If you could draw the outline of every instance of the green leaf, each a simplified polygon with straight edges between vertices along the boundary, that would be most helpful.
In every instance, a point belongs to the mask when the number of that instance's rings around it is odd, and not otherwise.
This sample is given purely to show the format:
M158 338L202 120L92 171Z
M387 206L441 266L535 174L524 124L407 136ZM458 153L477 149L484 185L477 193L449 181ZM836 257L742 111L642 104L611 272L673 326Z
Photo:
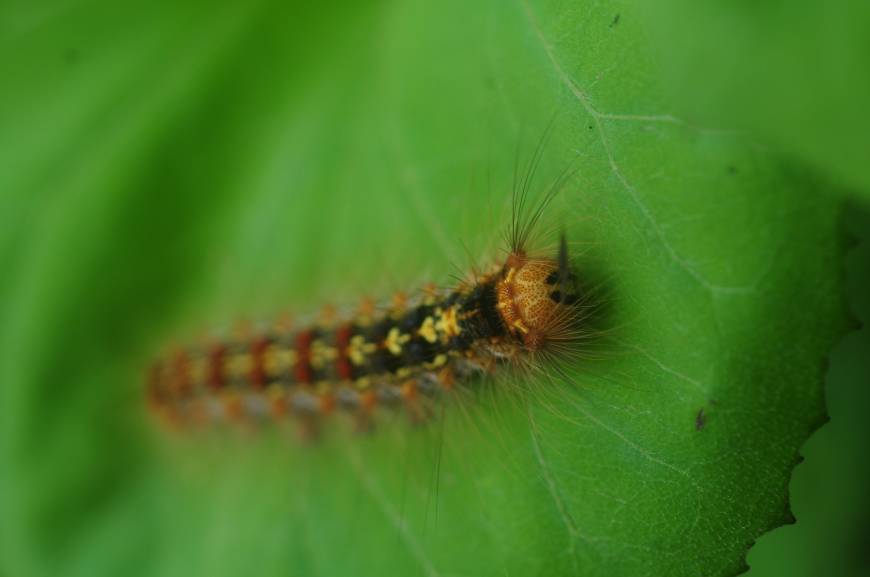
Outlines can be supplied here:
M870 194L870 117L865 110L870 99L870 48L866 32L870 23L870 4L853 0L766 2L668 0L654 3L638 2L648 20L656 51L663 61L662 77L673 100L674 110L696 121L738 127L755 134L841 180L866 197Z
M63 10L22 4L4 9L1 70L14 81L0 103L3 283L0 287L0 440L0 572L16 575L428 575L735 575L755 537L789 519L787 485L801 445L825 417L821 380L825 355L842 329L838 196L822 177L739 133L700 126L673 116L645 30L636 12L616 3L470 3L450 1L337 6L317 11L266 3L249 7L165 3L121 8L84 4ZM480 264L493 257L507 214L516 148L527 159L552 115L557 123L535 186L539 191L568 166L578 170L551 208L552 227L582 245L581 269L606 292L607 324L595 359L571 365L568 375L486 381L449 403L428 427L412 428L397 414L370 437L352 434L334 418L323 441L307 447L280 427L254 434L161 435L143 413L140 370L163 343L212 323L387 294L469 268L465 246Z
M847 207L846 230L861 243L849 251L846 261L844 286L850 310L861 324L861 329L849 333L831 350L826 380L826 400L831 421L811 437L801 450L805 460L794 472L789 488L791 507L799 523L765 534L751 550L747 558L752 570L748 575L788 575L792 577L813 577L820 574L841 575L863 575L870 569L870 562L859 543L870 514L870 497L865 489L870 483L870 464L864 459L870 449L870 423L865 417L870 406L870 392L866 384L870 379L870 245L870 211L853 202Z

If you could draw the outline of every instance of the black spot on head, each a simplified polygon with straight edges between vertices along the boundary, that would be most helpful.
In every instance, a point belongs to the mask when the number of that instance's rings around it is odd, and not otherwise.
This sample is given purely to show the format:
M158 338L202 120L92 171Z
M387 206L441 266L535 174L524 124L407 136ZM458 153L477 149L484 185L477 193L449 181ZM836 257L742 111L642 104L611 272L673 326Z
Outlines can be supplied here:
M546 283L550 285L563 284L572 284L577 282L578 278L574 272L567 267L566 270L562 271L556 270L550 273L545 280Z

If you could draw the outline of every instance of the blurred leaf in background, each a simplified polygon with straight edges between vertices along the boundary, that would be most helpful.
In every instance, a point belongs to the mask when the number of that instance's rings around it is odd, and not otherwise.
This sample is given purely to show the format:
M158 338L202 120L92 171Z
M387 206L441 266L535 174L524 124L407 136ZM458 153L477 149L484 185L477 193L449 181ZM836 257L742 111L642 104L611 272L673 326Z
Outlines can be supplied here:
M870 197L870 59L870 4L857 0L770 2L748 2L668 0L654 3L641 2L660 56L662 74L678 115L695 121L743 128L776 147L801 157L836 180L844 182L864 201L851 203L849 223L861 246L849 256L850 304L861 323L868 323L867 298L870 293L868 245L870 230L866 199ZM751 553L752 576L779 575L865 575L870 573L870 504L866 487L870 484L866 457L870 428L865 416L870 410L867 384L870 380L870 348L866 328L845 338L832 354L828 380L828 399L831 422L812 438L803 452L807 461L797 469L791 489L792 507L799 523L766 535Z
M866 197L870 194L870 114L866 113L870 95L870 3L862 0L801 0L757 2L666 0L659 2L638 2L648 19L661 59L663 77L679 114L697 122L743 128L782 150L798 155L812 165L849 185Z
M826 355L845 327L841 291L843 244L838 224L843 182L861 184L860 152L831 164L808 148L784 146L775 130L736 121L721 102L698 103L705 116L679 108L680 62L645 11L619 2L454 2L300 3L10 3L0 7L0 255L4 272L0 296L0 573L14 575L633 575L735 575L755 538L789 519L787 487L799 448L824 417L822 378ZM387 422L370 438L335 429L314 447L285 439L279 426L251 435L160 436L143 414L140 369L167 342L243 315L259 316L411 288L430 278L442 283L472 256L492 256L507 207L516 150L531 156L534 137L555 113L558 128L547 146L538 189L571 164L579 169L551 210L571 239L583 246L583 270L607 280L613 351L600 361L571 367L570 381L522 383L540 393L526 397L484 382L475 398L447 408L429 428Z

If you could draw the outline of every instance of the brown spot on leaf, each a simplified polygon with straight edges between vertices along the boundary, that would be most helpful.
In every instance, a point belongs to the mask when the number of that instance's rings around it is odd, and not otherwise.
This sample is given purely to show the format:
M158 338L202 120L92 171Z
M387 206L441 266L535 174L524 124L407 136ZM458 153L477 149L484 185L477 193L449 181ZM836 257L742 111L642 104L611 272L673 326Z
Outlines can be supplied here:
M707 420L705 412L702 407L698 412L695 419L695 427L696 431L702 430L706 424L706 420Z

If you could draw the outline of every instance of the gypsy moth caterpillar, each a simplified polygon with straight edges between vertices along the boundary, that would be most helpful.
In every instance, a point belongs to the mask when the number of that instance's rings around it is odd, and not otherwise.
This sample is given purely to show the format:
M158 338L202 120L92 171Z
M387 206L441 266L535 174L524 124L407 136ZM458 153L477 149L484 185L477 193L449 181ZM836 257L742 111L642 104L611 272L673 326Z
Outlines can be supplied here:
M530 193L542 155L544 137L521 175L515 172L510 221L504 236L503 256L481 271L474 270L448 289L429 285L413 293L396 293L387 305L379 307L366 298L353 312L341 313L330 307L296 325L283 320L198 344L178 348L151 365L147 380L147 397L153 410L175 423L205 423L246 419L261 420L295 418L310 432L325 418L335 412L350 414L360 428L367 428L379 411L398 408L405 411L415 423L425 421L440 398L473 385L481 374L530 373L576 358L590 332L584 325L593 306L582 287L566 237L561 233L556 247L535 248L542 241L542 217L573 172L565 169L535 201Z

